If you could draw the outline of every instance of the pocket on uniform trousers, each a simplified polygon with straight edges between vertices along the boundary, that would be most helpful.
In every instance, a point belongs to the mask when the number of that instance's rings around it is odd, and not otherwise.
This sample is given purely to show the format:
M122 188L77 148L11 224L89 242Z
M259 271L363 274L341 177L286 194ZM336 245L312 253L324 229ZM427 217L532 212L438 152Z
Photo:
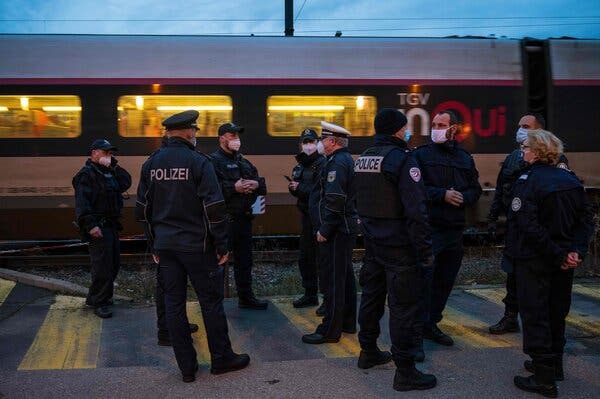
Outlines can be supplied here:
M392 272L392 287L394 290L395 297L398 303L402 304L413 303L419 300L423 289L422 276L420 268L417 266L403 269L399 269Z

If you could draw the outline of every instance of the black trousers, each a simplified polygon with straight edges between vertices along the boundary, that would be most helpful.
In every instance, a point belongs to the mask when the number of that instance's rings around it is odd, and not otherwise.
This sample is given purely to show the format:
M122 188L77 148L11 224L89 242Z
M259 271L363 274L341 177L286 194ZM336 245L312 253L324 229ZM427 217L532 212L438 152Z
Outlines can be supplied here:
M300 250L298 263L302 281L302 285L305 290L305 294L309 296L317 295L318 291L317 245L317 243L315 234L313 232L313 226L310 217L307 213L302 213L301 221L302 223L302 229L299 244L299 250Z
M566 271L558 269L549 270L549 265L539 258L523 261L515 260L515 270L517 283L518 301L523 330L523 349L533 360L548 363L556 356L562 355L566 341L565 336L565 319L570 309L573 278L573 268Z
M463 247L463 229L436 229L434 228L432 232L432 243L434 259L434 263L433 268L423 269L423 274L426 294L424 300L422 317L426 328L431 327L441 321L443 317L442 314L454 284L457 275L461 265L464 252Z
M92 282L86 300L86 304L96 307L109 304L113 296L113 285L120 267L120 243L117 229L113 227L101 227L103 237L99 238L92 238L89 242L89 250Z
M319 243L318 247L320 274L324 290L324 302L326 306L325 316L315 331L326 337L336 339L340 338L342 330L354 330L356 326L357 291L352 262L352 251L357 236L336 232L325 242Z
M157 265L156 287L155 290L156 310L157 318L157 327L160 331L164 332L168 331L166 319L165 294L164 293L162 279L160 272L160 266Z
M358 337L362 350L373 350L377 348L377 339L380 334L380 321L383 315L387 295L390 314L389 321L389 327L392 344L391 353L398 368L409 367L414 364L414 357L419 348L415 339L421 330L418 318L423 296L422 275L415 256L409 247L392 247L379 245L371 240L365 238L365 253L364 262L359 275L359 281L362 288L362 294L358 319L360 330Z
M212 363L218 362L233 356L228 331L228 327L223 305L224 268L217 265L216 258L214 251L193 253L188 253L162 250L157 253L160 258L160 281L163 286L165 298L166 322L178 365L183 374L192 374L197 364L196 352L194 348L186 312L186 296L188 275L200 303Z
M245 216L231 218L228 224L228 239L229 248L234 256L234 273L237 291L239 297L248 297L252 295L252 270L253 266L252 249L252 218Z
M519 311L516 280L516 275L513 269L513 273L507 273L506 280L506 294L503 300L505 307L505 314L517 314Z

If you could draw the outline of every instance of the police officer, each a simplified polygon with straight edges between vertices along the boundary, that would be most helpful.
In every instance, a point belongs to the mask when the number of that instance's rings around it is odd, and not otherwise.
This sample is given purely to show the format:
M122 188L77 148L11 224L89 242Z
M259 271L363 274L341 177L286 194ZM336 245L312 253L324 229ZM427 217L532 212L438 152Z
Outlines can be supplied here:
M327 163L323 166L319 184L320 190L319 209L319 224L315 226L318 245L320 276L324 290L326 308L324 318L314 333L302 336L303 342L310 344L320 344L330 342L338 342L343 332L352 334L356 332L356 287L352 261L352 251L358 230L356 209L354 205L355 191L353 187L354 169L354 161L347 148L350 131L331 123L321 122L322 130L322 139L318 144L319 151L327 155Z
M221 186L226 206L228 221L229 248L233 252L235 261L234 268L235 280L239 299L238 304L239 308L258 309L266 309L268 305L267 301L256 299L252 289L252 270L253 266L252 251L252 206L259 195L266 195L266 188L265 179L259 176L256 167L239 152L241 144L240 135L244 132L244 128L231 123L225 123L218 128L219 141L219 149L211 155L213 165Z
M325 160L324 156L318 153L317 148L318 135L314 129L305 129L300 136L301 151L296 156L297 163L292 172L292 180L288 186L290 193L297 198L297 206L301 214L302 231L300 238L300 251L298 263L302 281L302 285L305 290L304 295L293 302L294 307L299 308L318 305L318 284L317 251L317 244L309 212L309 197L319 178Z
M515 376L514 382L517 387L526 391L536 392L548 397L558 397L555 381L564 379L563 364L563 354L565 343L565 318L569 312L574 268L580 263L587 252L594 230L593 212L587 201L583 187L575 175L566 169L555 167L563 150L562 142L551 133L543 130L530 130L522 145L523 159L528 165L515 182L507 221L506 251L514 262L519 309L523 326L523 351L533 359L525 362L525 368L535 374L528 377Z
M85 165L74 177L72 182L75 192L75 202L76 220L84 240L89 241L89 247L92 282L86 300L87 305L94 308L94 313L101 318L108 318L112 316L112 309L113 285L120 267L120 244L118 234L122 227L119 221L123 204L122 194L131 186L131 176L126 170L118 165L118 161L112 154L118 149L105 139L98 139L93 142L90 148L90 156Z
M461 265L463 254L463 231L465 224L465 207L474 204L479 198L482 192L478 179L478 173L472 156L465 150L459 147L455 138L459 131L459 121L452 111L442 110L433 118L431 134L432 143L418 148L415 152L415 157L420 167L428 195L434 259L434 268L425 268L425 284L430 293L426 296L423 316L425 320L423 337L440 344L450 346L454 343L452 338L440 330L437 325L442 319L442 313Z
M488 230L491 236L495 238L498 218L502 214L507 215L510 203L513 184L520 175L520 171L524 168L521 149L518 148L507 156L501 166L497 179L495 194L488 215ZM490 334L501 334L519 331L518 317L518 306L515 275L512 269L512 260L504 253L501 263L502 269L507 273L506 282L506 295L503 300L505 307L505 313L499 322L489 327ZM516 136L516 141L519 146L526 138L529 131L533 129L544 129L545 119L540 114L526 114L520 119ZM557 166L568 169L568 160L562 153Z
M422 267L432 267L431 233L427 212L427 194L416 162L406 146L411 134L407 129L407 119L399 110L391 108L384 108L376 116L374 122L376 134L373 146L367 149L356 161L355 168L356 202L365 244L364 263L359 276L362 293L359 315L360 330L358 335L361 348L358 367L364 369L388 362L393 356L397 369L394 381L394 389L401 391L433 388L436 384L436 376L422 373L415 368L415 356L420 348L415 338L420 332L418 316L423 298ZM380 351L376 344L380 331L380 320L384 313L387 294L390 311L390 334L392 341L392 354Z
M158 256L154 253L152 253L153 262L157 265L156 274L156 279L155 296L158 332L157 333L158 339L157 343L161 346L172 346L172 342L169 335L166 319L165 299L164 294L163 285L160 279L159 269L160 269ZM137 221L142 222L145 232L145 236L148 238L152 236L149 224L147 223L145 214L144 213L144 207L138 202L136 205L136 217ZM161 143L161 148L166 147L168 143L169 131L167 131ZM190 332L194 333L199 330L199 326L193 323L189 323ZM160 150L158 150L149 156L151 158Z
M233 352L229 338L227 322L223 307L223 290L224 278L222 265L228 260L225 211L225 206L218 182L209 158L195 150L198 111L190 110L169 117L163 123L169 134L166 145L147 160L142 167L137 199L139 210L143 213L148 224L152 249L160 263L159 276L164 289L167 326L177 361L185 383L194 381L198 365L187 318L185 312L188 275L200 302L211 356L211 373L218 374L247 367L250 359L246 354L238 355Z

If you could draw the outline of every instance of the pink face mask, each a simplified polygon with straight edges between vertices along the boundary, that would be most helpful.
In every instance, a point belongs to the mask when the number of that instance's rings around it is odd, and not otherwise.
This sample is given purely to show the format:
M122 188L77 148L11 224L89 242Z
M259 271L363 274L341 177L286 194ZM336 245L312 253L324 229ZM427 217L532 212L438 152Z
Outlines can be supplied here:
M431 132L431 138L434 143L443 143L447 141L447 139L446 135L447 129L432 129Z
M228 148L233 151L239 151L239 150L241 146L241 140L239 139L228 140Z

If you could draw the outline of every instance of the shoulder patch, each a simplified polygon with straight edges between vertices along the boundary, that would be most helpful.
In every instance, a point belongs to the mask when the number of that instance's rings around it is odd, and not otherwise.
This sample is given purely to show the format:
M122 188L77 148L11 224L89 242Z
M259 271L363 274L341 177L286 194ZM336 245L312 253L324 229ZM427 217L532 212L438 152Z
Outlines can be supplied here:
M334 181L335 181L336 175L336 171L329 171L327 177L327 181L330 183Z
M527 180L528 176L528 174L523 174L517 179L520 180Z
M557 164L556 167L562 169L569 171L571 170L569 169L567 164L565 162L561 162Z
M520 198L518 197L514 197L511 203L511 209L515 212L519 211L522 205L522 202Z
M416 182L419 182L421 179L421 172L419 168L417 167L412 167L411 169L410 167L409 173L410 177Z

